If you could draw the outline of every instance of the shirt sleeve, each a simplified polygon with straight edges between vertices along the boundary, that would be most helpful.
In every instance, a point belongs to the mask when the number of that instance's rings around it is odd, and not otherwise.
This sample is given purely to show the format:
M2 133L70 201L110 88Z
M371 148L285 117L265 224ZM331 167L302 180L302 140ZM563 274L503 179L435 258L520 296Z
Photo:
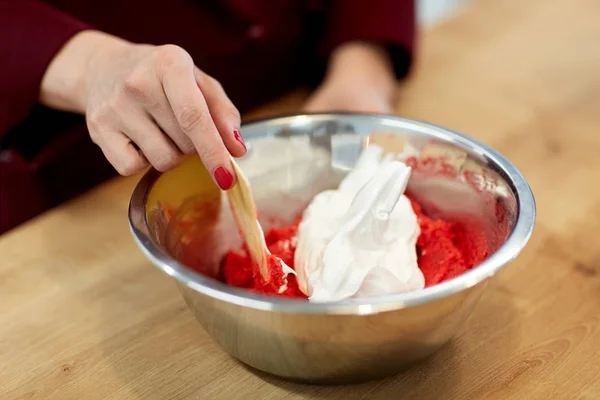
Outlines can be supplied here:
M85 24L42 1L34 0L0 0L0 139L13 127L24 120L38 100L41 81L46 70L53 57L72 36L81 31L90 28Z
M323 52L326 57L340 44L350 41L364 41L375 42L383 45L388 49L397 79L403 78L409 71L412 63L416 32L415 0L330 0L329 5L329 13L325 39L323 46Z

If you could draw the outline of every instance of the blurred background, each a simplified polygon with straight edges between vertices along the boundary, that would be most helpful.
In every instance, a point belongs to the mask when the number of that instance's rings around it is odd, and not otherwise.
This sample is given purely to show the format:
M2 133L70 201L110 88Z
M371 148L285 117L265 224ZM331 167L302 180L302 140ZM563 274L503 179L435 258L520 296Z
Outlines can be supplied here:
M462 6L472 0L417 0L418 18L422 26L429 27L450 16Z

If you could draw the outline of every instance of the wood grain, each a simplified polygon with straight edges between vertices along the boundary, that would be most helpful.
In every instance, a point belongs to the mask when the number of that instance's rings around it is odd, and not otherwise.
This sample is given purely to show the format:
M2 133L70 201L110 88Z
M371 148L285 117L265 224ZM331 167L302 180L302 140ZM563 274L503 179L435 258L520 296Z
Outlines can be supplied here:
M600 393L600 190L598 186L600 143L600 2L596 0L477 0L459 15L420 37L421 50L412 78L401 87L397 113L457 129L498 149L519 167L531 184L538 202L539 218L532 240L520 258L493 280L473 315L447 347L425 363L391 379L352 387L316 387L291 384L250 371L229 358L197 325L171 281L151 266L133 244L126 222L127 201L137 177L115 181L0 238L0 399L398 399L599 399ZM250 115L256 117L296 110L305 93L296 93Z

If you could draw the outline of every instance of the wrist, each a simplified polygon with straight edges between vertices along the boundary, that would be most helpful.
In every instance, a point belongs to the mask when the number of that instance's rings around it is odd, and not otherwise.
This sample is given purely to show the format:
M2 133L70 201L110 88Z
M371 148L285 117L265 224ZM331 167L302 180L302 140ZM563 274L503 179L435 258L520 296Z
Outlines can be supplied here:
M394 95L397 83L393 68L392 62L385 47L374 43L364 42L349 42L341 45L334 50L330 58L325 79L325 83L331 85L341 84L346 85L352 84L368 86L382 94L385 98L391 101Z
M85 113L87 100L87 94L90 80L94 74L93 70L102 60L109 58L111 53L131 44L114 36L93 30L85 30L72 37L55 56L47 68L41 83L39 102L49 107L65 111L80 113Z

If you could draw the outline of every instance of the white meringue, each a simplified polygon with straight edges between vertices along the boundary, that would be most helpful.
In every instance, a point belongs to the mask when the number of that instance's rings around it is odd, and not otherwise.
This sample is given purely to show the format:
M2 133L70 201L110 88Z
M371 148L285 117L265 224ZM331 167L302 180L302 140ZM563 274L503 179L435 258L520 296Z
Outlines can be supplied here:
M310 301L329 302L352 298L380 296L416 290L424 287L424 277L417 264L416 244L420 231L416 216L408 199L404 194L411 171L410 167L389 157L382 159L383 148L372 144L363 151L354 169L349 173L336 190L327 190L317 195L306 209L298 231L298 241L295 257L295 267L300 289L308 296Z

